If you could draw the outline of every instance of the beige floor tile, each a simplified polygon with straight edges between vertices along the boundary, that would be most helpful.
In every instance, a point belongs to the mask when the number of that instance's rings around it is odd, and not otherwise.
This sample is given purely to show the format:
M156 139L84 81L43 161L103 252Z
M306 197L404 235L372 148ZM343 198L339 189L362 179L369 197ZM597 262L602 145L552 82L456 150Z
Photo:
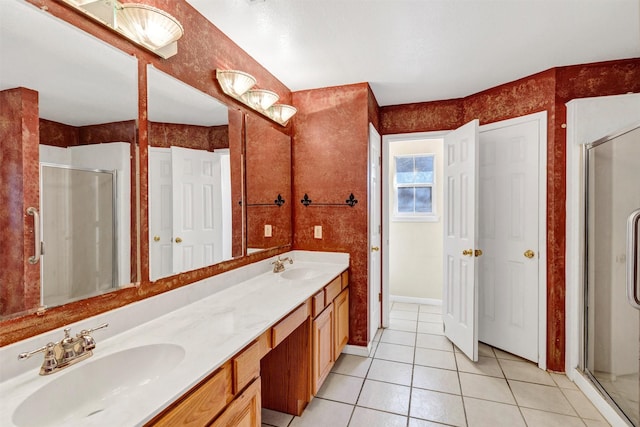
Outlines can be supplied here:
M331 401L319 398L313 398L300 417L295 417L288 427L346 427L348 423L354 408L352 405Z
M380 339L381 342L410 346L415 346L416 338L416 333L412 332L401 331L395 330L386 329L383 333Z
M261 413L262 423L270 426L279 427L287 427L293 418L293 415L288 414L263 408L262 407Z
M355 404L358 398L364 379L362 378L340 374L330 373L317 394L317 397L349 404Z
M418 319L418 312L407 311L397 310L391 310L389 313L389 318L392 319L397 319L406 320L417 321Z
M578 388L573 381L572 381L564 374L554 373L550 373L550 375L554 381L557 385L559 387L563 389L569 389L578 390Z
M414 388L411 395L411 405L410 416L413 417L458 426L466 426L464 409L461 396Z
M492 347L484 343L480 342L478 344L478 354L479 356L488 357L496 357L494 353L494 351Z
M386 382L403 385L410 386L411 382L414 365L410 364L378 359L374 359L371 365L367 378L368 379Z
M427 366L445 369L455 370L456 368L454 353L446 351L422 348L415 348L415 364L418 365Z
M444 335L443 322L423 322L419 321L421 322L417 322L417 332L422 333L431 334Z
M440 313L420 312L417 320L421 322L433 322L440 323L443 321L442 316Z
M366 379L356 406L359 406L389 412L402 415L408 415L408 411L410 398L410 387L369 380ZM328 423L324 426L332 425Z
M479 361L474 363L470 360L462 353L455 353L455 357L457 362L458 371L504 378L504 376L497 359L493 357L489 357L479 356Z
M418 312L419 310L420 305L416 304L408 303L397 302L393 302L391 309L392 310L398 310L407 311Z
M366 375L372 361L372 358L346 354L341 354L332 369L332 372L346 375L350 375L364 378Z
M440 305L419 305L419 310L421 313L424 312L432 313L441 314L443 313L442 306Z
M522 413L528 426L529 427L552 427L556 426L561 427L584 427L585 425L580 418L564 415L542 411L526 408L521 408Z
M477 398L515 405L516 403L506 380L502 378L459 372L462 391L462 395Z
M401 345L385 343L381 342L378 346L374 355L374 358L378 359L382 359L406 363L413 363L414 347L405 346Z
M509 380L509 384L519 406L573 416L577 416L577 414L559 388L555 387L511 380Z
M597 420L604 420L603 416L600 413L592 403L586 397L580 390L562 389L563 393L568 400L581 418Z
M556 384L548 373L531 362L515 361L514 360L498 359L506 378L521 381L547 385L552 386L556 386Z
M418 333L416 339L416 346L418 347L434 349L452 352L453 350L453 344L449 340L449 339L442 335L426 334Z
M494 351L495 353L497 358L501 359L519 361L525 361L527 360L520 357L502 350L495 348L494 347Z
M443 427L443 424L439 423L436 423L425 420L414 418L409 418L409 427Z
M417 331L417 321L413 321L400 319L396 319L390 318L389 321L389 329L402 331L415 332Z
M519 409L517 406L466 397L463 397L467 420L469 427L494 427L498 426L513 427L525 427L526 425Z
M609 427L610 425L609 423L604 420L599 420L583 419L583 421L587 426L588 427Z
M413 381L413 387L428 389L433 391L437 391L454 394L459 394L461 393L459 380L457 371L442 369L416 365L414 366Z
M403 416L361 407L356 407L354 411L348 427L405 427L407 423L407 417Z

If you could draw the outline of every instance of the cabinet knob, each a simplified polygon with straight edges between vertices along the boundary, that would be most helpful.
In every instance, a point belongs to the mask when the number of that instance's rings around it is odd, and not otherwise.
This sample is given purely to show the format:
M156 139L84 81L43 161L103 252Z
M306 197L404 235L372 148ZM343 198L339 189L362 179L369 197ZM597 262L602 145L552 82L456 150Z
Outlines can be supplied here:
M176 237L175 240L176 243L181 243L182 241L183 240L179 237Z
M524 252L524 256L529 259L530 259L534 258L535 254L535 252L531 250L528 250Z

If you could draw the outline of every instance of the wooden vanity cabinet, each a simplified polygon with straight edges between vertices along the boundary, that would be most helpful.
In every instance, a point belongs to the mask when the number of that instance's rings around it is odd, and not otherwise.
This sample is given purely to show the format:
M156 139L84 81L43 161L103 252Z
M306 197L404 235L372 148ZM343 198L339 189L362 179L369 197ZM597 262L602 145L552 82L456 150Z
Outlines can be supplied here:
M312 394L316 395L349 339L349 302L348 273L345 271L324 288L325 300L325 309L314 318L312 329Z
M210 425L212 427L259 427L261 424L261 380L258 378L238 396L231 403L220 416L215 419Z

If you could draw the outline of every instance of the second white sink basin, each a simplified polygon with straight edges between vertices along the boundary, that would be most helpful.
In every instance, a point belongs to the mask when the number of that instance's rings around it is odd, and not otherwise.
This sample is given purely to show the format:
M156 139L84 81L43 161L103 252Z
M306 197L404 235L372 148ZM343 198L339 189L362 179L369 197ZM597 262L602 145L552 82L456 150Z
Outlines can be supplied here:
M33 393L18 406L13 415L13 423L18 426L34 426L63 425L67 423L76 424L87 418L99 413L123 399L130 399L132 395L143 392L144 388L171 370L182 361L186 351L180 346L172 344L153 344L123 350L95 360L89 359L79 363L78 368L53 374L58 377Z
M302 267L300 268L292 268L285 271L281 273L281 277L288 280L308 280L316 278L322 275L322 271L310 268Z

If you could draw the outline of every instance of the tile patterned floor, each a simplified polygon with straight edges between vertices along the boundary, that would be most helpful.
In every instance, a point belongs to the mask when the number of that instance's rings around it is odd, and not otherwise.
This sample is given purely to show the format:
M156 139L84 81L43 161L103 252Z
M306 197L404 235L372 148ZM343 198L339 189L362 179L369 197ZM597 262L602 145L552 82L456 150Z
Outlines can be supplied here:
M441 307L436 306L399 303L392 304L389 328L379 331L374 341L374 350L369 358L342 354L318 394L311 402L300 418L266 409L262 411L263 427L427 427L442 426L497 427L564 427L581 426L596 427L609 425L585 396L563 375L547 373L528 361L483 344L479 348L480 362L473 363L455 348L442 333Z

